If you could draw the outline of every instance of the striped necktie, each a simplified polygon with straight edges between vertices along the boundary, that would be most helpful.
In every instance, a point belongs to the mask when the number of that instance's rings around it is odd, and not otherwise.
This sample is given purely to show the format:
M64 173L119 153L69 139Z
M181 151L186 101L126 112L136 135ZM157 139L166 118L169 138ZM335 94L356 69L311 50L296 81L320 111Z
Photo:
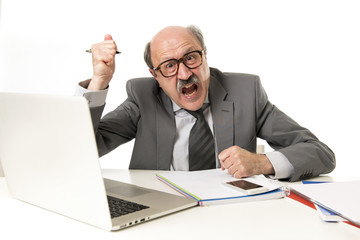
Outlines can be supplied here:
M215 156L214 139L211 131L204 117L202 109L198 109L200 110L194 111L186 110L197 119L196 123L195 123L190 132L189 141L189 170L192 171L199 170L212 169L216 168Z

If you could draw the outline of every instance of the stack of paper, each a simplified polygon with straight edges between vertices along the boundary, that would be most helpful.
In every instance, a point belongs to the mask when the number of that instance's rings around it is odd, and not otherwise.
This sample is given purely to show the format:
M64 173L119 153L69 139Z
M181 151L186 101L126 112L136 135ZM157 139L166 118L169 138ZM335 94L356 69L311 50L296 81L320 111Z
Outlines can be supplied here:
M360 226L360 181L354 181L352 182L322 183L323 184L311 184L295 185L291 186L291 192L292 192L337 215L347 220L356 225Z
M334 213L329 211L322 207L318 205L314 204L317 211L318 211L319 215L323 221L330 222L334 222L345 221L345 219L344 219L338 215L337 215Z
M230 181L238 180L220 169L213 169L215 170L194 171L190 172L184 171L174 171L156 174L157 178L184 195L196 199L199 203L199 205L209 205L231 203L236 202L261 200L286 197L286 192L281 187L281 185L277 184L273 181L266 178L262 175L258 175L250 178L245 178L243 179L264 186L268 189L268 192L254 195L247 195L241 192L225 186L224 183Z

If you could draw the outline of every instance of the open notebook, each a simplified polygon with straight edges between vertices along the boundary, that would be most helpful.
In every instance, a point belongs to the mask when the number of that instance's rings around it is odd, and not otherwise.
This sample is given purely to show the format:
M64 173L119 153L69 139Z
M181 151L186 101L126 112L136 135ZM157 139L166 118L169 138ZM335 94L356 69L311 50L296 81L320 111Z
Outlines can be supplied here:
M192 198L198 201L200 205L208 205L232 203L248 201L264 200L267 199L282 198L286 196L286 191L283 190L281 185L272 180L268 179L262 175L259 175L244 179L249 181L266 187L268 191L264 193L252 195L248 195L228 187L224 185L225 182L238 180L220 169L212 169L214 170L192 171L193 172L180 171L160 173L157 174L157 178L184 195L190 198Z

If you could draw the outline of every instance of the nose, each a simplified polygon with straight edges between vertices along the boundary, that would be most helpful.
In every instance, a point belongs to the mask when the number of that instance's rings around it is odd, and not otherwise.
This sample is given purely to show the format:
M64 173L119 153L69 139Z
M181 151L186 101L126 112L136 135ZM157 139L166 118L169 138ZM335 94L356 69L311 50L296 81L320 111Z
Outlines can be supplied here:
M183 80L188 80L188 79L192 74L191 70L189 69L181 62L180 64L179 62L178 73L177 72L178 79Z

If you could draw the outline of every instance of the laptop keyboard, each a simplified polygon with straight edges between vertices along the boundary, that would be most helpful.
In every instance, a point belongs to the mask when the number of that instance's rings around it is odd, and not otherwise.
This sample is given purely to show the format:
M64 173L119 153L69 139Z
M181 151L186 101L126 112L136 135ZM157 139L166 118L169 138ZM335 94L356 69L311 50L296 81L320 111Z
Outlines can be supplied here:
M128 201L121 199L109 196L107 196L108 200L111 217L112 218L118 217L124 215L138 211L149 208L148 206L143 205L133 202Z

